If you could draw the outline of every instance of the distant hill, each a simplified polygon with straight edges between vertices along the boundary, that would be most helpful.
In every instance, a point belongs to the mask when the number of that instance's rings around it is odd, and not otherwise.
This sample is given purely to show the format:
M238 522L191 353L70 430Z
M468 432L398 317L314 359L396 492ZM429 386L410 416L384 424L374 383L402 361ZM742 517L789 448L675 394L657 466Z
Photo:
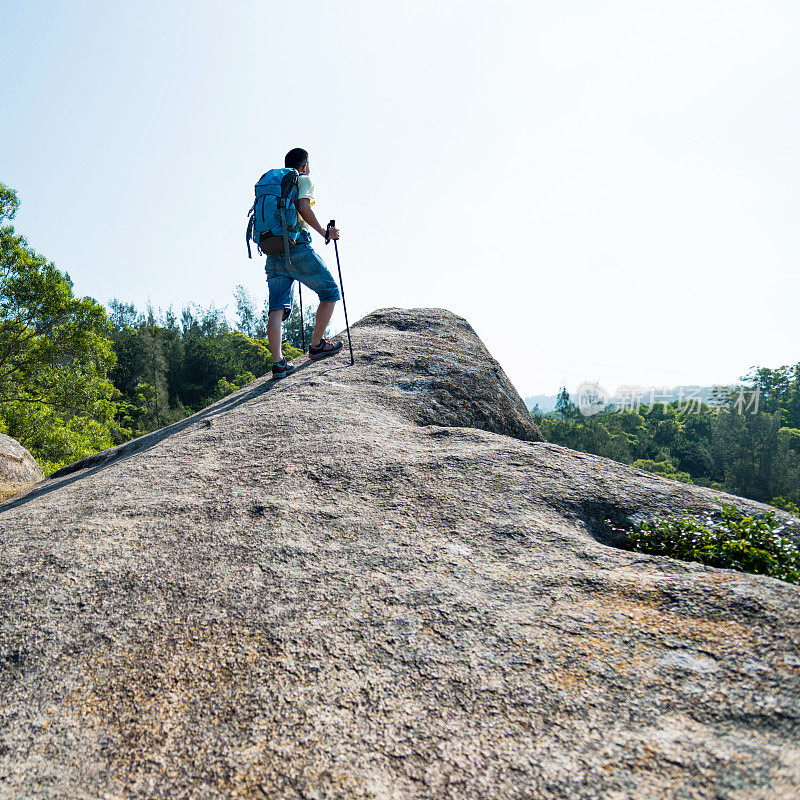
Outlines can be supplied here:
M525 405L531 410L538 404L541 411L546 412L555 410L557 395L537 395L524 398Z

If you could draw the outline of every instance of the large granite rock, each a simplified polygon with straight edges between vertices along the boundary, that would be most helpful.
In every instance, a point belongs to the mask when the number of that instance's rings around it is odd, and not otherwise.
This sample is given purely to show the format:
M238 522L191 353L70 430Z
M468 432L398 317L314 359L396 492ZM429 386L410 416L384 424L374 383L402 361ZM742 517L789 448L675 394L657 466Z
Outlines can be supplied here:
M12 437L0 433L0 501L29 488L44 478L44 473L30 452Z
M0 630L0 798L8 798L381 798L790 798L800 794L800 633L797 588L775 580L617 550L608 546L603 521L712 508L714 493L541 441L518 396L465 321L443 310L388 310L373 313L353 329L356 365L345 356L303 366L284 382L257 381L182 423L76 464L0 510L0 574L3 578Z

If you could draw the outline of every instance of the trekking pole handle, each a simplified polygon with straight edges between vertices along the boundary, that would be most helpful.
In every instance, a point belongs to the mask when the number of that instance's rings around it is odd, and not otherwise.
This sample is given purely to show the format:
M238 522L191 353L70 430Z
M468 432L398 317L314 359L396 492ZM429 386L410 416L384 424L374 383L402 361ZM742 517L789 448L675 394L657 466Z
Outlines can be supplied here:
M335 221L333 218L328 224L326 231L325 244L327 245L329 242L329 235L330 229L335 227Z

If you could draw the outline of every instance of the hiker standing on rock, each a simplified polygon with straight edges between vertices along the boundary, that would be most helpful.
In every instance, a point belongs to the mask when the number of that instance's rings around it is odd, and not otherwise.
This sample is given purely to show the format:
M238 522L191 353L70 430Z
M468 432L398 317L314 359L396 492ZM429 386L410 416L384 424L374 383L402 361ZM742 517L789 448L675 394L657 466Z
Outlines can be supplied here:
M267 257L265 269L267 277L269 297L268 338L273 359L272 378L283 378L295 369L284 357L282 351L282 322L290 316L296 279L318 294L319 300L312 340L308 350L310 359L317 360L334 355L341 350L343 343L322 338L341 295L336 282L322 260L312 248L309 226L326 239L339 240L339 229L335 227L323 228L311 207L314 203L314 186L310 177L309 156L307 150L296 148L285 154L285 170L273 170L265 174L256 186L256 197L248 227L248 242L252 238Z

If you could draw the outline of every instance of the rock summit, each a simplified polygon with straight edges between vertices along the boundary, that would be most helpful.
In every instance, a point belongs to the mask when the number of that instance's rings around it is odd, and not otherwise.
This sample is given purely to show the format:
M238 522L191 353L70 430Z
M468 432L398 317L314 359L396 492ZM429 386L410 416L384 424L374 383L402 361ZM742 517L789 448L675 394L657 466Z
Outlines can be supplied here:
M464 319L439 309L383 309L352 327L355 366L345 357L304 363L284 381L261 378L181 423L76 463L0 508L0 799L267 798L360 800L584 798L787 798L800 796L800 618L797 588L780 581L615 549L603 523L712 509L715 493L545 442L510 382ZM756 512L758 503L719 495Z

